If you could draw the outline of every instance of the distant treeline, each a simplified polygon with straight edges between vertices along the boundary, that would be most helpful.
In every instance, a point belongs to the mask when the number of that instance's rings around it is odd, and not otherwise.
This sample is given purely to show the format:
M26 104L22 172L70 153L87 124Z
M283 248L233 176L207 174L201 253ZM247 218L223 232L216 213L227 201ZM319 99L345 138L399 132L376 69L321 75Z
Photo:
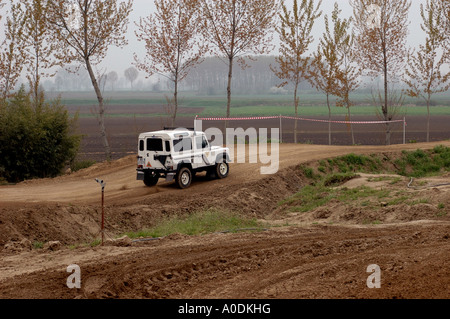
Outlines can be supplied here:
M246 68L236 67L233 73L232 90L237 94L288 94L291 87L278 88L280 81L270 68L271 65L276 66L275 56L259 56L246 59ZM208 57L191 71L187 78L180 83L180 90L194 92L200 95L222 95L226 93L228 68L224 62L218 57ZM115 91L130 90L160 92L172 89L171 83L164 78L155 76L149 79L138 78L135 82L132 87L130 82L124 75L120 76L117 72L113 71L100 76L100 86L105 91ZM78 73L69 72L64 69L59 70L54 78L44 81L42 85L46 91L84 91L90 90L92 85L90 82L89 76L85 70L80 69ZM312 86L305 80L301 85L301 90L314 90Z
M236 67L233 72L232 90L237 94L287 94L290 88L287 86L283 88L277 88L281 81L270 68L270 66L278 66L274 56L259 56L245 60L246 66L245 68ZM210 95L225 94L227 87L227 74L228 70L227 65L219 58L215 57L211 57L205 59L202 63L192 70L188 76L181 84L181 88L188 91L198 92L201 95ZM303 81L301 89L312 90L312 86L306 81Z

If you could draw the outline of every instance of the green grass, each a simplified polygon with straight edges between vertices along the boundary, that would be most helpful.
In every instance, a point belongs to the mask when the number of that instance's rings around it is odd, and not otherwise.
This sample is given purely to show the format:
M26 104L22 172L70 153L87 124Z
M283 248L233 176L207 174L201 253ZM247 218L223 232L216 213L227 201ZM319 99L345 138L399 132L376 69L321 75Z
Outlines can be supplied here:
M275 116L279 115L290 116L294 115L293 97L289 95L261 95L257 96L235 95L232 100L231 116ZM221 117L226 115L226 109L227 99L225 95L213 96L199 96L190 92L180 92L179 108L203 108L203 112L178 115L184 117L206 116ZM137 92L133 93L127 92L120 92L116 93L105 94L106 105L123 105L127 106L140 105L166 105L165 95L170 95L170 92L156 93ZM299 112L300 117L328 116L328 110L325 96L312 92L301 92ZM376 109L371 100L370 94L356 93L352 98L357 105L352 108L352 116L375 117ZM97 104L95 96L89 92L75 93L61 99L66 106L92 106ZM431 110L432 115L450 115L450 100L447 95L436 95L434 99L434 105ZM405 104L404 113L410 116L423 116L427 114L427 110L418 99L408 99ZM110 114L111 117L128 117L132 116L141 117L154 116L152 117L164 116L164 114L137 114L127 113L125 108L122 114ZM332 114L334 118L341 118L347 116L347 110L343 108L332 106ZM91 113L80 111L80 117L93 117Z
M316 170L310 167L302 166L301 169L304 175L308 178L316 180L327 176L327 174L336 173L346 174L349 173L368 173L373 174L388 173L397 174L402 176L418 178L437 175L441 173L450 171L450 148L441 145L429 150L403 151L399 158L392 160L382 155L378 155L374 154L369 156L354 154L352 153L347 155L318 162L319 166ZM384 179L392 179L392 184L399 182L400 178L385 177L370 181L380 181Z
M81 161L76 161L72 163L71 162L70 168L73 173L82 169L88 168L97 163L95 162L97 161L89 160L85 160Z
M364 172L377 173L381 172L383 168L383 164L381 159L375 155L371 156L359 155L351 153L350 154L325 161L321 161L319 172L337 172L345 174L345 173L358 172Z
M379 190L364 186L359 188L350 189L346 188L339 188L327 187L323 185L308 185L301 189L301 191L289 198L281 202L280 205L286 204L291 206L290 211L303 213L312 211L326 204L332 200L335 200L345 204L352 203L361 200L373 198L376 200L372 202L369 200L363 201L365 207L376 206L379 201L390 199L389 191L385 190Z
M42 249L44 245L44 243L40 241L36 241L32 243L33 250L34 249Z
M350 189L343 187L336 187L356 177L358 173L383 173L396 174L411 177L424 177L437 175L441 173L450 171L450 147L438 146L431 150L418 150L410 152L403 151L398 159L392 160L382 155L364 155L350 154L317 162L317 168L304 165L299 167L303 175L310 180L310 185L305 186L297 193L278 203L279 206L288 205L290 211L299 212L308 212L325 205L333 200L346 204L355 203L367 208L379 208L381 202L386 206L405 204L412 206L423 203L428 203L428 199L419 199L413 200L402 191L394 192L384 189L376 189L366 186ZM377 177L369 180L369 182L390 181L391 185L398 183L401 179L397 177ZM439 204L438 209L444 210L443 204Z
M234 213L225 212L218 210L208 210L195 213L187 217L174 217L163 220L154 227L136 232L130 232L125 234L132 239L143 237L146 238L155 238L164 237L176 233L188 235L201 235L210 233L227 231L230 232L235 232L244 229L263 229L262 225L254 219L245 218Z
M450 171L450 148L442 146L438 146L430 151L426 151L419 149L415 151L411 152L404 151L401 158L395 161L395 163L398 168L398 173L401 175L418 178L422 177L438 175L441 171Z

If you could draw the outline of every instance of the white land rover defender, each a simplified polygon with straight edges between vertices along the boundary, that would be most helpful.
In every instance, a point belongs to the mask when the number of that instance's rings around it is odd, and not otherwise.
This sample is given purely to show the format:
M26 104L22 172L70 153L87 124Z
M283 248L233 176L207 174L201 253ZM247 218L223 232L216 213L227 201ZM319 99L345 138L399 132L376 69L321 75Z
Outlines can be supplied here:
M161 131L143 133L139 135L137 180L143 180L146 186L155 186L160 178L162 178L169 182L174 180L179 188L184 189L190 186L193 178L197 172L207 172L208 176L221 179L226 178L229 173L229 149L210 145L204 132L200 132L193 130L180 130L167 128Z

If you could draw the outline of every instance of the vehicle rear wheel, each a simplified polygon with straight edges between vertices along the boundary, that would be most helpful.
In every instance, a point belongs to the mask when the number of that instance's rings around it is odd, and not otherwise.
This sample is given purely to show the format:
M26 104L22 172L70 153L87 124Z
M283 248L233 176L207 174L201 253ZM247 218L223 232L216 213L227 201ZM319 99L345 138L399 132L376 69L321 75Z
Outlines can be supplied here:
M182 167L184 168L181 168L176 177L176 183L179 188L183 189L187 188L191 185L192 179L192 174L191 170L187 167Z
M215 173L217 178L222 179L227 177L229 172L229 167L228 163L224 162L220 163L217 163L216 166Z
M160 177L160 175L155 173L150 173L146 172L144 176L144 184L149 187L155 186L157 184Z

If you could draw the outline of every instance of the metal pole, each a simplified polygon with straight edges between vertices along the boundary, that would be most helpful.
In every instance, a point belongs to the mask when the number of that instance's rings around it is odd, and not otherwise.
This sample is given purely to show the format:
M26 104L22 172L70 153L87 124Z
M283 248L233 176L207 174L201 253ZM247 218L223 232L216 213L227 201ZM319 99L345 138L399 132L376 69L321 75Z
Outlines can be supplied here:
M95 181L100 184L102 191L101 203L102 209L101 225L102 241L101 245L104 246L104 189L106 184L104 181L97 178L96 177Z
M102 234L102 244L100 245L104 246L104 189L102 186L102 220L101 224Z
M280 113L280 143L283 143L283 139L282 126L282 116Z

